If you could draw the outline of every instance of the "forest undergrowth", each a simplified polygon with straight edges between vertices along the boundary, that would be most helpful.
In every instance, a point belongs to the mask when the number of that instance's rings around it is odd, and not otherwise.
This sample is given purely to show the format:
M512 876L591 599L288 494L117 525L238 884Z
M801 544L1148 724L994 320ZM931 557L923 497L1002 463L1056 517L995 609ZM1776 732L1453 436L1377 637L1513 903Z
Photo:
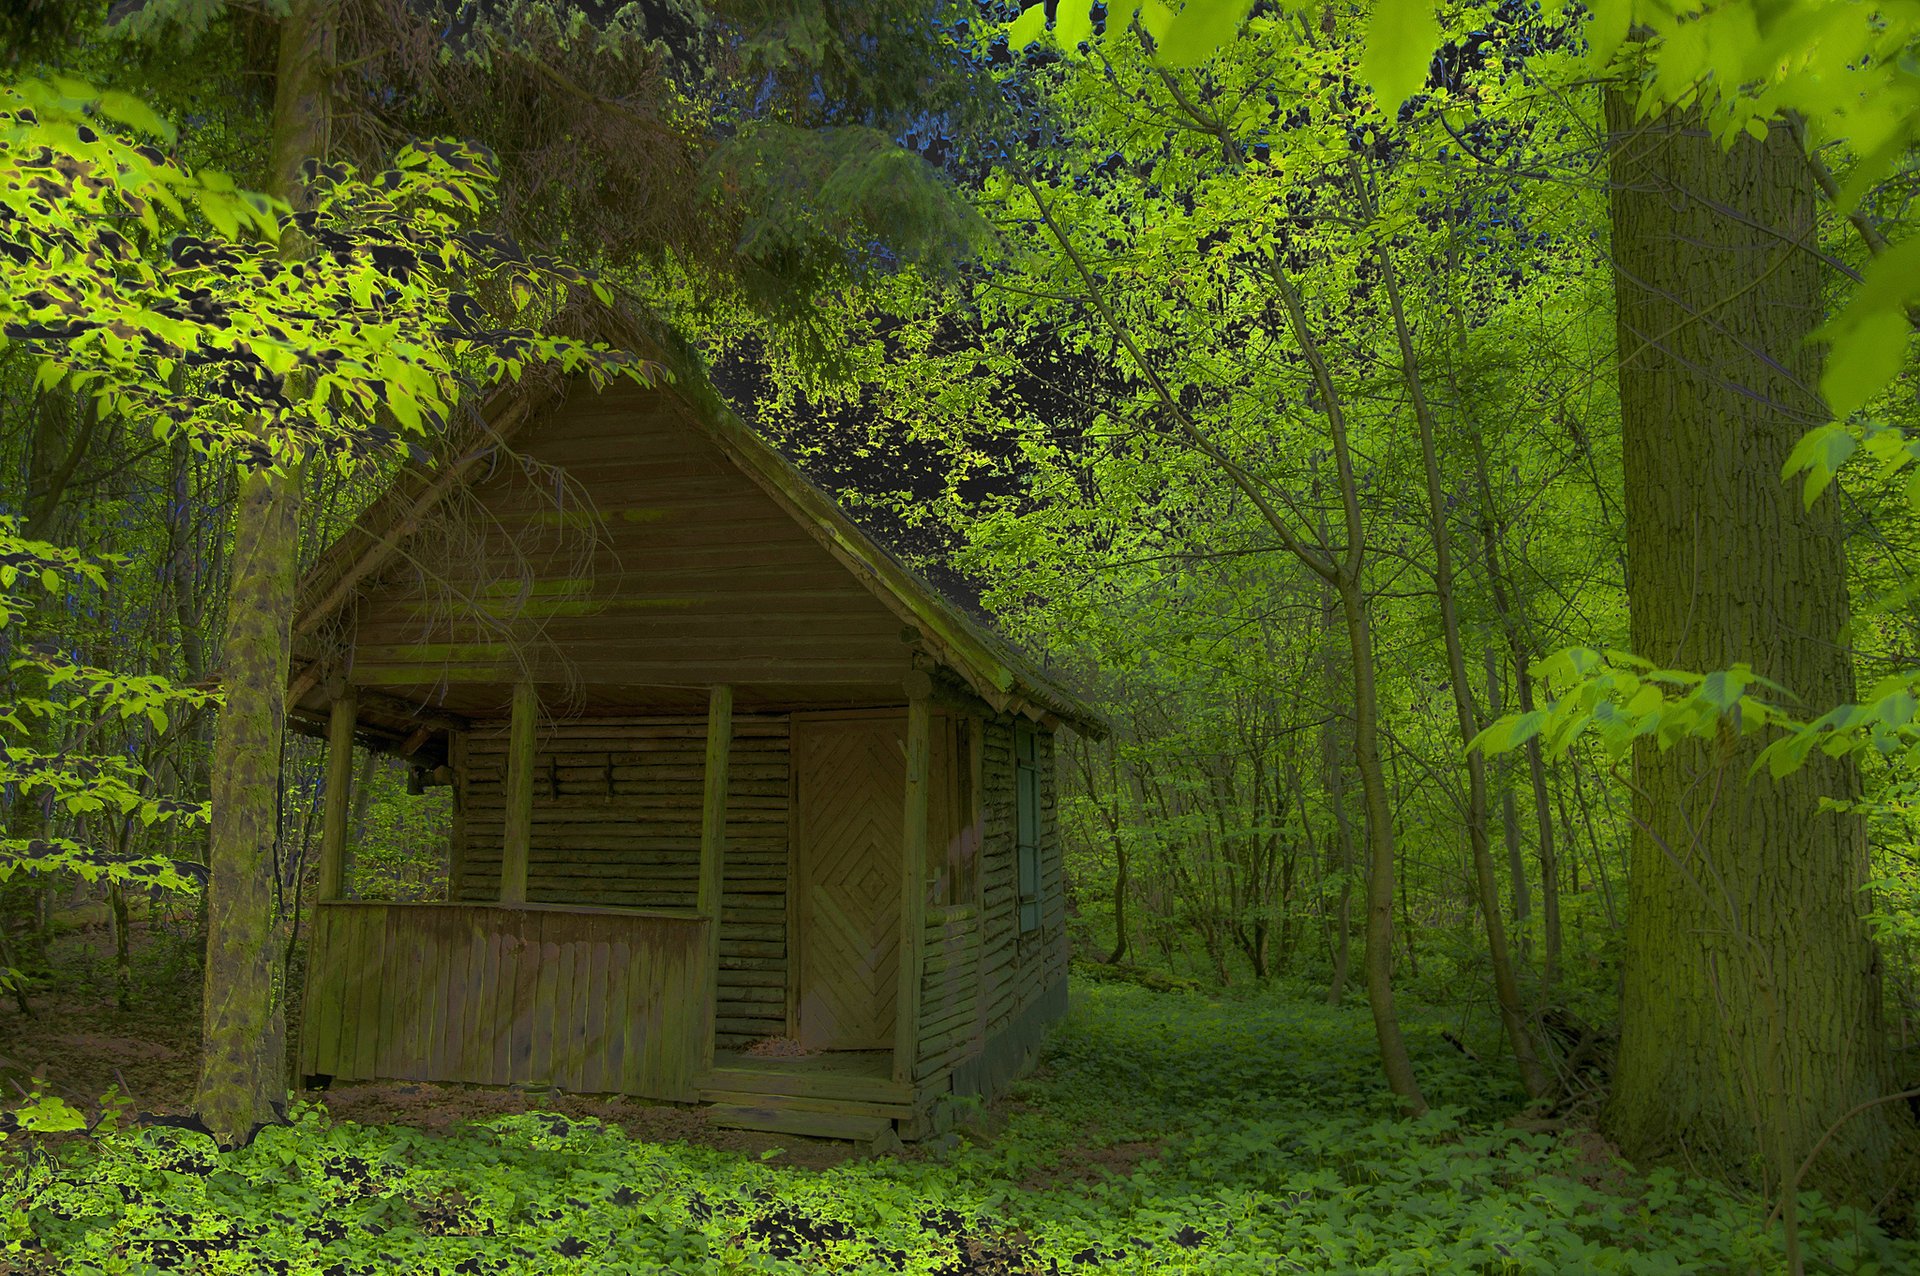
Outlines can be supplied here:
M1397 1119L1381 1086L1365 1007L1328 1008L1310 989L1279 984L1222 997L1075 980L1071 1015L1051 1035L1040 1070L991 1111L960 1111L954 1140L820 1169L795 1168L752 1153L634 1138L618 1123L539 1111L505 1115L440 1132L337 1120L322 1102L297 1105L288 1126L267 1129L245 1150L220 1155L204 1134L151 1124L52 1138L13 1130L0 1148L10 1209L0 1215L0 1271L23 1273L352 1273L899 1272L970 1276L1065 1272L1755 1272L1781 1268L1779 1227L1766 1227L1766 1203L1666 1168L1638 1174L1588 1130L1516 1128L1522 1097L1507 1075L1446 1040L1455 1017L1409 1006L1410 1039L1436 1107L1419 1120ZM1915 1270L1920 1244L1889 1237L1854 1212L1833 1210L1809 1194L1800 1215L1810 1271L1869 1273Z

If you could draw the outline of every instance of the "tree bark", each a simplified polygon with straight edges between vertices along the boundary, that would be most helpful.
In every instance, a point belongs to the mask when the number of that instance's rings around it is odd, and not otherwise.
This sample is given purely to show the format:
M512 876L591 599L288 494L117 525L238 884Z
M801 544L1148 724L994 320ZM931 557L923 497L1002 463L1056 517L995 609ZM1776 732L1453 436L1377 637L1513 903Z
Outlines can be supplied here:
M251 471L242 478L235 517L233 560L223 644L226 700L217 728L212 773L212 820L209 839L208 942L204 980L202 1062L194 1109L218 1142L229 1147L245 1143L261 1125L281 1118L287 1093L286 1012L281 961L289 919L283 915L278 877L279 781L292 617L296 608L301 482L298 466L279 472ZM299 204L304 188L299 169L304 160L327 154L330 113L325 82L331 71L335 0L294 0L280 28L270 178L271 193Z
M1638 123L1629 96L1607 94L1632 645L1659 664L1713 671L1744 660L1816 712L1854 697L1849 651L1835 641L1848 617L1846 554L1836 495L1828 491L1809 511L1779 469L1799 436L1828 417L1815 392L1819 361L1806 337L1823 313L1814 195L1803 157L1784 128L1723 151L1691 112L1674 112ZM1882 1020L1880 964L1861 914L1868 855L1860 819L1819 809L1821 797L1854 798L1859 784L1853 763L1816 754L1802 770L1778 782L1746 775L1759 744L1733 738L1636 751L1621 1046L1606 1125L1631 1158L1678 1158L1737 1177L1790 1175L1842 1113L1895 1090ZM1853 1200L1874 1201L1893 1179L1897 1149L1913 1135L1902 1105L1880 1104L1846 1121L1822 1149L1806 1182Z

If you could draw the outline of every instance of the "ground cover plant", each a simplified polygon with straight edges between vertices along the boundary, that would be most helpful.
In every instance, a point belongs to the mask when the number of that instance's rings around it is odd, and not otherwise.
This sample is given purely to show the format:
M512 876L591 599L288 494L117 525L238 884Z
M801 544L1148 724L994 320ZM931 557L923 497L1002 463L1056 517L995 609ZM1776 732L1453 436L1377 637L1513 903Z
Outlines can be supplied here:
M778 1164L775 1157L631 1138L616 1122L538 1110L431 1133L334 1119L320 1095L240 1153L221 1154L207 1135L165 1126L127 1126L57 1139L13 1130L6 1146L5 1262L21 1273L698 1272L1013 1273L1085 1270L1152 1273L1329 1272L1643 1273L1764 1271L1780 1262L1779 1229L1765 1226L1766 1203L1669 1169L1640 1175L1590 1132L1512 1127L1513 1083L1445 1039L1450 1017L1423 1009L1408 1012L1411 1047L1430 1079L1435 1108L1417 1121L1400 1120L1377 1086L1365 1012L1329 1007L1309 990L1288 983L1231 998L1076 981L1073 1011L1049 1041L1041 1071L997 1111L963 1114L952 1146L813 1169ZM1892 1274L1920 1261L1920 1245L1892 1239L1856 1212L1831 1210L1808 1197L1801 1233L1812 1270Z

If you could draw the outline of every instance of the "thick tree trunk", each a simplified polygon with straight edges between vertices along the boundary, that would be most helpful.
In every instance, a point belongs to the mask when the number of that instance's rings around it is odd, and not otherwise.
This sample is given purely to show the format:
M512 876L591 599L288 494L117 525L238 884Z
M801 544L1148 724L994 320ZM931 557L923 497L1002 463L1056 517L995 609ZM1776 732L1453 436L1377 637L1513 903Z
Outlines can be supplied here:
M1630 99L1607 96L1624 449L1631 636L1635 651L1663 665L1713 671L1744 660L1818 710L1853 698L1849 652L1835 641L1848 616L1846 554L1835 494L1825 494L1809 512L1779 469L1798 437L1826 417L1815 391L1818 363L1806 336L1822 316L1814 198L1803 157L1784 130L1722 150L1690 114L1635 121ZM1879 963L1861 915L1867 858L1861 821L1819 809L1821 797L1851 798L1859 787L1853 765L1816 754L1803 770L1778 782L1746 775L1758 745L1733 740L1636 751L1622 1038L1607 1126L1633 1158L1674 1157L1743 1178L1759 1170L1776 1188L1845 1112L1894 1089L1882 1021ZM1845 1122L1823 1148L1807 1181L1855 1200L1873 1200L1888 1186L1909 1122L1901 1105L1881 1104Z
M292 617L296 606L301 484L297 467L283 473L248 473L241 484L235 519L233 559L224 643L225 702L218 724L212 770L212 821L209 852L208 944L204 979L202 1069L195 1101L196 1112L218 1141L229 1146L245 1142L261 1124L278 1119L287 1093L284 990L280 983L289 919L282 916L278 876L279 776ZM302 191L300 164L326 154L329 118L325 84L331 70L334 0L295 0L281 26L273 127L272 192L298 204Z
M285 1007L277 979L281 951L277 869L279 767L297 546L299 491L297 476L254 474L243 480L236 518L234 559L224 642L226 700L218 722L213 763L207 951L204 979L202 1066L195 1106L202 1121L223 1145L244 1142L258 1125L277 1119L275 1107L285 1099L284 1031Z

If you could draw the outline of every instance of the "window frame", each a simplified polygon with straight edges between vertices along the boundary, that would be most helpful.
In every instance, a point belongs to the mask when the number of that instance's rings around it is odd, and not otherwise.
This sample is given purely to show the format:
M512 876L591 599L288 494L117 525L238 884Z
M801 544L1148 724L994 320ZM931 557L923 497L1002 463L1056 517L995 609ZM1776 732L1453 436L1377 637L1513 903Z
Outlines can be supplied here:
M1041 852L1043 837L1039 732L1030 724L1021 721L1015 725L1013 750L1016 869L1016 909L1018 916L1018 932L1022 937L1043 929L1044 921Z

